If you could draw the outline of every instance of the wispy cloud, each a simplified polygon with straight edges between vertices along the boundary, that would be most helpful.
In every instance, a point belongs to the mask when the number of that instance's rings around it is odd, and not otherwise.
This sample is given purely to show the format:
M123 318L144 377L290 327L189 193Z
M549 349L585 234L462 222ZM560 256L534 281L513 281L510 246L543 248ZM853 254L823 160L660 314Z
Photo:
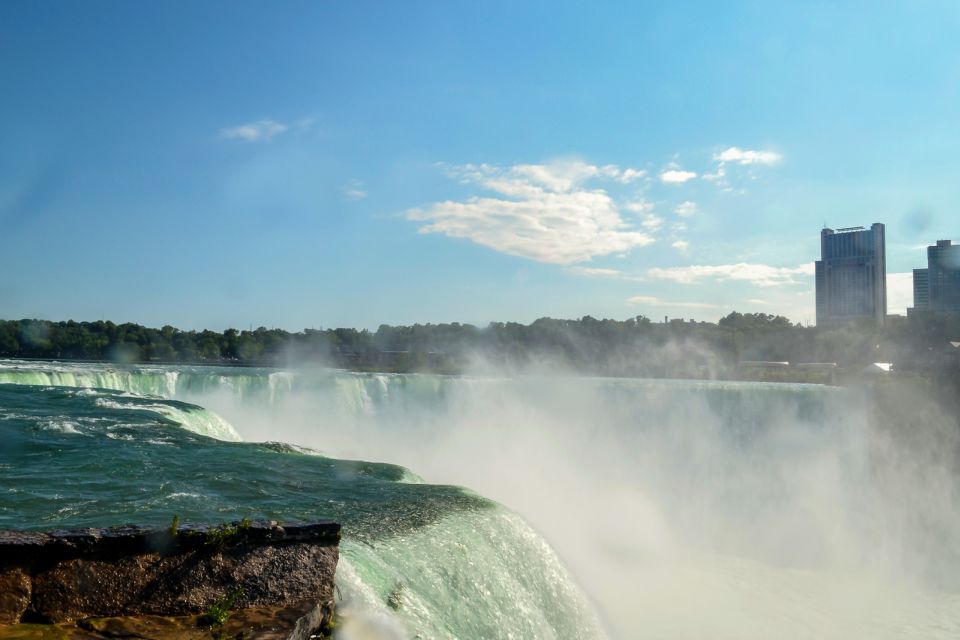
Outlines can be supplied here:
M626 168L619 172L616 178L619 182L626 184L642 178L646 176L646 171L632 168Z
M670 245L674 248L682 252L686 252L689 247L689 242L682 240L676 240Z
M621 169L614 165L597 166L574 160L543 164L523 164L506 167L483 164L477 165L443 166L449 175L462 183L479 187L495 194L490 196L472 196L463 201L437 202L423 209L413 209L406 212L407 219L422 223L420 233L441 233L451 237L464 238L503 253L552 264L570 264L587 261L596 256L626 252L652 243L655 239L646 232L633 228L621 217L619 204L604 189L586 186L586 182L609 180L620 182L633 180L640 170Z
M679 216L685 218L693 216L697 212L698 208L696 203L691 201L685 201L680 204L674 209L674 213Z
M720 182L725 180L726 176L726 170L722 165L717 168L715 172L711 173L704 173L702 177L705 180L711 182Z
M627 210L634 213L648 213L654 211L654 204L643 200L634 201L628 202L622 207Z
M368 194L359 180L351 180L343 189L343 194L346 199L352 201L358 201L366 198Z
M707 172L702 175L703 179L714 184L725 193L745 193L744 188L735 188L731 183L731 179L737 177L727 172L728 166L747 166L751 178L758 177L752 172L752 168L762 166L771 167L779 164L783 158L781 154L771 151L743 149L733 146L714 154L713 159L716 164L714 172Z
M642 295L636 295L627 299L628 303L636 305L642 305L658 307L687 308L705 309L710 308L716 308L718 305L710 303L698 302L683 302L664 300L658 297Z
M662 183L669 184L683 184L697 177L695 172L678 169L670 169L662 172L658 175Z
M270 119L265 119L248 123L233 127L221 129L220 136L225 139L249 142L268 141L276 136L288 131L289 126Z
M554 192L568 192L577 188L585 182L592 179L609 180L624 184L629 183L646 175L646 171L630 168L623 169L613 164L598 166L578 160L561 160L547 164L519 164L504 168L496 165L484 164L470 164L455 166L439 164L450 176L468 184L478 184L507 195L524 195L543 189Z
M769 151L747 150L736 147L730 147L719 153L715 154L713 159L721 163L730 163L742 165L763 165L772 166L780 163L782 159L781 155L775 152Z
M607 279L612 279L635 282L642 282L647 280L642 276L616 269L608 268L600 268L577 266L568 266L564 270L573 275L590 278Z
M266 142L283 134L303 133L314 128L317 119L311 117L305 117L287 122L281 122L271 119L263 119L231 127L221 129L219 134L222 139L246 142Z
M664 219L654 214L645 215L641 224L642 227L652 232L659 230L664 225Z
M648 270L647 275L651 278L685 284L694 284L705 280L724 281L742 281L763 287L769 287L785 285L802 284L798 276L808 277L814 274L814 263L805 264L794 267L776 267L763 264L738 263L727 265L694 265L685 267L653 268Z
M584 267L580 266L571 266L565 270L572 274L587 277L612 278L622 278L624 275L622 271L616 269Z

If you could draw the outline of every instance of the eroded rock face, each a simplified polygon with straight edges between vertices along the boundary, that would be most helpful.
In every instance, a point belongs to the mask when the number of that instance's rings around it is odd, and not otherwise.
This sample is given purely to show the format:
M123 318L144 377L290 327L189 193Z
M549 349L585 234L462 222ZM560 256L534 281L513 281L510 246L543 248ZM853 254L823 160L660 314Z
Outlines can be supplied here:
M38 619L56 624L92 616L155 615L183 615L202 612L222 598L233 596L233 606L238 608L278 605L313 597L317 603L332 600L332 581L337 561L337 547L312 545L308 542L291 543L229 549L207 553L202 552L166 557L157 554L141 555L115 560L96 560L76 559L63 562L34 576L31 613Z
M47 625L22 624L0 627L0 640L112 640L124 638L148 638L152 640L221 640L241 638L245 640L314 640L319 637L329 638L330 622L332 611L329 607L304 602L276 607L256 607L234 611L222 625L211 627L199 624L197 616L155 616L88 618L73 624Z
M0 625L7 625L17 623L29 607L31 600L32 583L29 574L19 567L13 567L6 570L0 570Z
M215 604L229 600L230 609L315 605L326 606L332 602L340 529L337 523L285 524L264 521L236 523L215 528L187 527L174 533L133 527L60 531L46 533L0 532L0 625L21 622L68 623L83 619L125 616L184 616L201 613Z

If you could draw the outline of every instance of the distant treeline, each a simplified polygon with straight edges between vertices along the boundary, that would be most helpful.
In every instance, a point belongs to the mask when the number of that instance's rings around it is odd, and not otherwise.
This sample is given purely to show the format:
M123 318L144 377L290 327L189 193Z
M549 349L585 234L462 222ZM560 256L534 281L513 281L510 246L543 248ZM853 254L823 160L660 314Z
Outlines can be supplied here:
M588 374L617 375L725 377L743 361L831 362L846 367L876 362L893 362L901 370L921 369L940 362L942 353L950 357L949 341L960 341L960 316L930 316L890 319L882 326L865 323L835 328L802 327L779 315L734 312L715 323L677 320L657 324L642 315L622 321L587 317L576 320L539 319L530 324L492 323L485 327L457 323L404 326L381 325L375 332L345 328L292 332L261 327L251 331L183 331L167 325L159 329L129 323L26 320L0 321L0 357L220 364L283 365L300 362L313 362L362 370L457 372L479 366L558 369L567 368Z

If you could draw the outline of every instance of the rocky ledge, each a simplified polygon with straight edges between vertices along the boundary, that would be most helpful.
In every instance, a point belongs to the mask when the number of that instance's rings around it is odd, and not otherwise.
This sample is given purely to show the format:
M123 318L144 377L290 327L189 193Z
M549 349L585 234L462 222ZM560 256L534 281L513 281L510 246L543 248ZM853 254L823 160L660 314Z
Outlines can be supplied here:
M304 639L321 635L331 623L335 574L341 525L333 522L285 523L247 520L218 526L172 526L166 530L155 530L131 525L106 529L80 529L43 532L0 531L0 638L112 638L121 637L180 638L195 637Z

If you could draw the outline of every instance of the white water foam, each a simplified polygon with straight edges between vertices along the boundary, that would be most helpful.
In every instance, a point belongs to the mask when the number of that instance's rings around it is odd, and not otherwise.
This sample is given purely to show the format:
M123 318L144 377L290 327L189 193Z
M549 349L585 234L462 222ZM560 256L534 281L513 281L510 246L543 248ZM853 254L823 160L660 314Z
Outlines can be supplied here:
M960 637L960 590L949 578L960 574L954 542L960 538L960 503L955 471L916 455L871 430L861 402L842 390L767 385L629 381L453 379L419 376L310 373L205 383L197 370L178 378L176 397L215 408L250 439L282 439L343 457L394 462L415 469L429 481L464 484L517 510L549 539L598 606L613 636L621 638L809 638ZM381 604L393 586L363 582ZM346 555L346 568L361 562ZM736 438L724 430L737 425Z

